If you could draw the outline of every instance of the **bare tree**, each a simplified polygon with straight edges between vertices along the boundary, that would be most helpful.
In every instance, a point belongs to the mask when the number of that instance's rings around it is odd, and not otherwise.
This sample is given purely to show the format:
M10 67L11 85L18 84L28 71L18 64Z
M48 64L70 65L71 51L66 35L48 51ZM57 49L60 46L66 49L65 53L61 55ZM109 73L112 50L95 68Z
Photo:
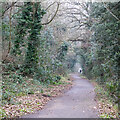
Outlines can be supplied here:
M81 42L85 45L83 46L87 46L84 44L87 44L88 46L89 39L91 35L92 32L89 30L91 29L89 29L92 24L93 21L95 21L91 18L90 13L90 5L92 4L85 2L85 3L70 1L63 4L66 4L66 6L64 10L63 9L64 13L63 11L64 14L63 14L66 18L68 20L67 27L70 31L70 38L69 36L68 41L77 42Z

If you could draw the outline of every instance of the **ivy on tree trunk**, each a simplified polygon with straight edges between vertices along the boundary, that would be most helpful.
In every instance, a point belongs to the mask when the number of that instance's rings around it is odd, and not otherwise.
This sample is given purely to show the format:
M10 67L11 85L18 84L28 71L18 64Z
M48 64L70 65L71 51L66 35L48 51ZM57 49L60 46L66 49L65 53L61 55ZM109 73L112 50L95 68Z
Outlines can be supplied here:
M17 28L21 27L21 30L18 32L17 33L17 38L14 43L15 50L16 52L19 48L21 43L21 47L23 43L27 44L27 48L25 58L25 63L24 67L26 70L25 72L28 74L34 74L35 70L36 71L39 58L38 53L38 49L40 41L40 38L38 36L40 35L41 27L42 29L41 20L42 18L45 13L45 12L41 7L40 2L25 2L24 5L24 7L21 13L22 13L21 16L19 16L20 19L19 20ZM24 35L22 34L20 34L20 31L25 31L21 33L24 33ZM26 38L23 37L25 36ZM24 42L23 40L24 38Z

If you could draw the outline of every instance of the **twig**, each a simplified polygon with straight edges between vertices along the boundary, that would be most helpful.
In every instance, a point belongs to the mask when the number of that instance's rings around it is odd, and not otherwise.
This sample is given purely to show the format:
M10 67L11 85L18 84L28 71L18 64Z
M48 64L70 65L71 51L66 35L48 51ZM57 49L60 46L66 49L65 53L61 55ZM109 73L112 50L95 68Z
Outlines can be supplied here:
M45 10L46 11L53 5L57 2L54 2L48 6Z
M116 15L112 13L110 9L108 8L104 2L103 1L104 6L111 15L119 21L120 21L120 20Z
M46 25L52 22L53 20L56 16L59 9L60 3L57 3L57 9L54 15L51 19L52 20L47 21L49 22L43 23L40 25Z
M3 12L1 17L3 17L6 12L18 2L16 1L17 2L12 2L12 4L6 8L4 12Z

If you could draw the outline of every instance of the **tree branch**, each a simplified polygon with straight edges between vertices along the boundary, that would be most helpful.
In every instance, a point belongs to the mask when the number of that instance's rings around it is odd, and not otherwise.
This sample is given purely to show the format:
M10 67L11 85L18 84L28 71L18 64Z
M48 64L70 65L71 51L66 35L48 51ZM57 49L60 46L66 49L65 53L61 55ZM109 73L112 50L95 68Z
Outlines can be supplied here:
M53 5L57 2L54 2L48 6L45 10L46 11Z
M47 21L49 22L43 23L40 25L46 25L52 22L53 20L56 16L59 9L60 3L57 3L57 9L54 15L51 19L52 20Z
M4 12L3 12L1 17L3 17L6 12L18 2L16 1L17 2L12 2L12 4L7 7Z
M108 8L104 2L103 1L104 6L111 15L119 21L120 21L120 20L116 15L112 13L110 9Z
M76 42L80 41L78 42L87 42L83 39L76 39L72 40L67 40L69 41Z

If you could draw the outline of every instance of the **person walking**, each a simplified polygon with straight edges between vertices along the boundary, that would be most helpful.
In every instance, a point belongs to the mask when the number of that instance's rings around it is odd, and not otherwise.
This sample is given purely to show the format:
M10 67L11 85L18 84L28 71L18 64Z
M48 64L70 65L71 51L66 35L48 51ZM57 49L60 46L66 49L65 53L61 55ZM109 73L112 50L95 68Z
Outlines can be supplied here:
M82 74L82 68L79 68L78 72Z

